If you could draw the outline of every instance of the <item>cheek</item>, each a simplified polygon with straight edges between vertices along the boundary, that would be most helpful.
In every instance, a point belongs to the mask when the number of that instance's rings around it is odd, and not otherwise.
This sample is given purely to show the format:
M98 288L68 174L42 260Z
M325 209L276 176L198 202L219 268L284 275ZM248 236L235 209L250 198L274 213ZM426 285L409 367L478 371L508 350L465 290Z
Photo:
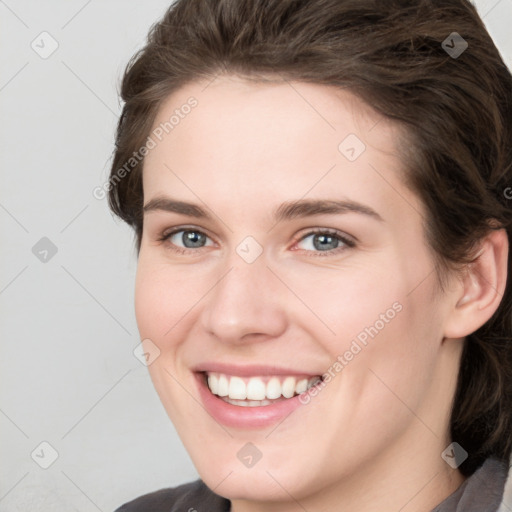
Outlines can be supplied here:
M178 268L173 268L164 264L154 263L141 256L138 263L135 287L135 313L140 336L144 338L150 338L164 350L171 347L177 338L176 334L185 326L194 306L206 291L201 289L201 280L195 280Z
M410 410L418 411L430 388L442 337L437 327L440 322L439 313L427 299L429 292L423 293L419 290L409 296L406 291L394 290L394 294L384 295L369 298L371 315L365 308L364 319L359 314L357 323L347 322L354 330L344 343L345 352L341 352L343 367L340 372L341 378L337 378L337 396L361 423L365 423L368 431L376 427L391 436L411 420Z
M141 252L138 264L135 285L135 314L141 340L149 339L158 347L159 355L148 367L153 384L171 420L176 424L180 424L177 411L187 410L190 405L187 394L183 392L181 385L192 386L189 375L185 375L179 361L182 341L193 323L193 307L205 292L198 289L197 284L190 285L191 280L177 269L153 260Z
M313 339L322 344L330 359L330 367L325 369L331 376L336 388L340 388L340 400L354 399L353 408L358 409L360 404L373 403L378 410L390 401L401 407L390 389L415 403L427 387L442 336L440 328L442 321L436 302L432 300L433 276L425 281L420 288L414 289L418 280L417 273L383 272L378 270L387 266L380 266L375 271L370 268L332 272L329 279L305 279L296 283L297 294L307 299L307 304L317 316L297 317L303 330L309 330Z
M398 280L380 272L373 272L369 269L348 268L305 272L294 273L302 277L294 281L288 279L297 295L302 298L310 311L305 311L301 304L301 316L297 315L297 319L306 331L310 331L312 338L328 344L329 352L334 357L345 351L356 336L363 342L369 336L368 331L375 332L375 328L379 332L387 330L389 325L395 321L403 299L403 286Z

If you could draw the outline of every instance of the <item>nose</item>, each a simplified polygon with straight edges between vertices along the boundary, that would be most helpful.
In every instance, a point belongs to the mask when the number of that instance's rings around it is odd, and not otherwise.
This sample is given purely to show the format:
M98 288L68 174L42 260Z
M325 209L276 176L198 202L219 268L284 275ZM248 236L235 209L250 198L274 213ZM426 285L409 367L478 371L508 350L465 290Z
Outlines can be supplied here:
M280 336L287 328L287 318L282 284L267 267L263 254L254 263L247 263L235 254L209 294L205 298L200 318L201 326L204 330L221 342L233 344L247 343L249 341L261 341Z

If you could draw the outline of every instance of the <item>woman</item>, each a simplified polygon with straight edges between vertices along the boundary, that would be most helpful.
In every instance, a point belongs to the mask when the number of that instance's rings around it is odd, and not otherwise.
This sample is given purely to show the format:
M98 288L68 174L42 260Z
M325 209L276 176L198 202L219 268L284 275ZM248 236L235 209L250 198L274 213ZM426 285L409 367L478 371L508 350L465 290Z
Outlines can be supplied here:
M262 511L495 511L501 501L511 449L512 391L512 291L507 279L512 214L507 190L512 182L512 78L471 3L465 1L233 0L177 0L151 32L146 47L130 62L122 83L123 109L109 185L110 208L135 229L138 254L135 314L153 383L201 477L197 482L145 495L122 506L119 511L201 510Z

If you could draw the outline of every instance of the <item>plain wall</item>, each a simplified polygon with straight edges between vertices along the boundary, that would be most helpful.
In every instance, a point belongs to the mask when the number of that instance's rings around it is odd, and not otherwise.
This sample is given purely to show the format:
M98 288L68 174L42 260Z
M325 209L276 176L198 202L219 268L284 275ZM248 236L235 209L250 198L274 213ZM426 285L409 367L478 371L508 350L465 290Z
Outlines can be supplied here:
M106 182L120 105L117 94L120 76L129 58L143 44L148 30L170 4L168 0L49 1L8 0L0 2L0 83L1 141L0 226L2 237L0 256L0 335L2 344L0 362L0 510L4 512L25 511L112 511L122 503L141 494L195 479L197 474L155 392L146 369L132 353L140 341L134 317L133 290L136 262L131 230L111 216L105 199L94 198L93 190ZM477 5L507 64L512 66L512 0L477 1ZM54 449L59 455L46 470L40 466L51 463ZM508 502L512 508L512 492L509 488Z

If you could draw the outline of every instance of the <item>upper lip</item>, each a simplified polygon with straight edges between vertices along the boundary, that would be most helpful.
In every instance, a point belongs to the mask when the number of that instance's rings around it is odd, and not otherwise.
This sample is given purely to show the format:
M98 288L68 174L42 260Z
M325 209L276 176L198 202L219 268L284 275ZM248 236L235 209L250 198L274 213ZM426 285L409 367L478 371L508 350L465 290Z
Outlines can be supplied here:
M191 368L193 372L213 372L242 377L265 376L279 375L294 376L309 376L313 377L322 375L322 371L318 373L296 369L261 364L241 365L229 364L218 362L206 362L204 363L198 364Z

